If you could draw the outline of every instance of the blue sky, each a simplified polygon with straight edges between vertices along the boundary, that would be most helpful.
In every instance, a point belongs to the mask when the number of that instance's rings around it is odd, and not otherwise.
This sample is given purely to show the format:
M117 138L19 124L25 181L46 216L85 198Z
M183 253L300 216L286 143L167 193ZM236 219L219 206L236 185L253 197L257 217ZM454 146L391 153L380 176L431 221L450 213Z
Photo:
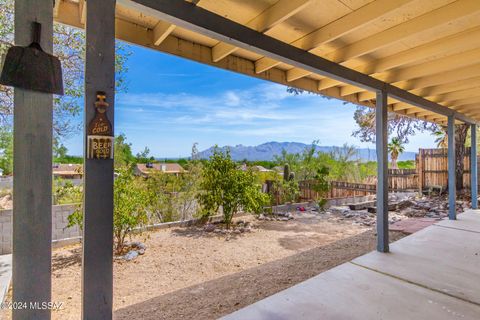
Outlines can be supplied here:
M321 145L341 145L345 143L375 149L372 143L362 143L351 135L356 126L353 116L355 106L345 104L341 101L308 94L297 96L289 94L284 86L204 65L151 50L132 46L133 53L128 62L127 86L129 91L117 95L115 109L115 134L125 133L135 153L141 150L147 145L155 157L171 157L188 156L193 143L198 142L200 151L214 145L256 145L270 141L292 141L308 143L319 138ZM433 147L433 137L427 133L413 136L406 150L414 151L421 147ZM69 153L80 155L82 151L82 140L80 134L66 141Z

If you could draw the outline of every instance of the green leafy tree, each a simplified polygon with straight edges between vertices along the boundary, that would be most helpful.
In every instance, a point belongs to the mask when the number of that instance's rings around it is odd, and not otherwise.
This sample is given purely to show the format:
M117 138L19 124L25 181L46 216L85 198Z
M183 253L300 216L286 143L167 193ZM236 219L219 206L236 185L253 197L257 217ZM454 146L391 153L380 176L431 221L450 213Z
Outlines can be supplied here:
M122 133L115 137L114 146L114 164L115 168L118 168L130 166L134 163L136 159L132 152L131 143L127 143L126 134Z
M401 143L409 143L409 137L414 135L418 132L438 132L440 127L436 124L404 116L394 113L388 113L388 133L393 134L400 139ZM359 127L353 134L353 136L359 137L362 142L373 142L375 139L375 110L370 108L358 106L356 111L354 117ZM455 126L455 142L457 146L455 157L456 166L455 170L456 180L456 190L463 190L463 176L464 170L463 161L466 151L465 147L468 129L469 125L462 123Z
M12 174L13 170L13 136L11 131L7 128L1 128L0 131L0 168L3 172L4 175L8 175Z
M124 247L125 239L135 228L145 226L148 221L147 207L148 209L148 190L145 189L141 178L134 176L131 170L127 169L120 169L119 174L114 183L114 233L116 253L121 254Z
M419 132L433 132L439 129L436 124L413 118L394 113L388 113L388 131L389 135L395 135L404 143L409 143L409 138ZM363 142L375 142L375 109L362 106L358 106L354 114L354 119L358 125L358 129L354 131L352 135L359 138Z
M196 196L202 207L205 217L217 213L221 208L227 229L229 229L234 215L241 210L248 212L252 212L259 213L268 200L268 196L262 193L259 186L255 182L255 175L250 171L242 171L237 169L237 165L231 158L229 151L223 153L216 146L209 161L205 162L202 173L202 180L200 184L200 188L201 192Z
M301 157L300 159L300 154L296 153L288 153L284 148L279 156L274 156L274 161L280 165L284 166L288 164L290 169L294 172L296 172L298 168L299 169L300 165Z
M399 155L403 153L405 149L404 145L398 137L393 137L388 145L388 152L390 153L391 163L391 168L394 169L398 169L398 165L397 162Z
M147 147L145 147L142 151L137 153L136 158L136 162L139 163L151 163L156 161L154 157L152 156L150 156L150 149Z
M319 156L319 158L324 158L319 161L328 167L329 171L329 175L332 181L333 180L355 182L361 181L361 175L359 171L359 166L360 162L358 159L358 155L356 147L345 143L342 147L335 147L325 156Z
M442 127L440 127L440 128L432 133L435 137L435 141L437 148L447 148L448 146L448 136L446 130L446 128Z
M53 45L54 53L60 60L62 65L65 96L54 96L54 138L59 141L80 131L82 122L80 118L83 104L84 88L85 42L85 31L60 24L54 23ZM10 46L14 45L14 0L0 0L0 56L4 55ZM116 72L116 91L122 91L126 89L125 75L127 71L126 61L131 54L130 47L124 43L117 41L115 66ZM12 129L13 101L13 88L0 85L0 127Z
M118 169L118 175L115 180L114 185L114 230L113 230L115 246L115 253L119 255L123 253L126 238L136 229L140 232L141 228L147 224L148 220L148 214L147 209L149 205L148 190L146 189L142 178L134 176L132 170L126 167ZM80 228L83 228L83 210L79 205L78 209L68 216L68 223L67 227L71 227L78 224Z
M53 143L53 157L57 159L62 159L66 157L67 155L68 150L66 146L60 142L59 141L57 138L54 138Z
M54 181L53 186L54 204L79 204L82 200L83 194L83 190L81 186L75 186L71 181L59 178L55 178Z
M322 168L317 169L317 172L315 176L315 183L312 190L316 191L319 195L318 203L320 208L323 210L327 202L326 198L327 194L330 189L330 183L328 179L329 171L327 167L325 166L320 167Z

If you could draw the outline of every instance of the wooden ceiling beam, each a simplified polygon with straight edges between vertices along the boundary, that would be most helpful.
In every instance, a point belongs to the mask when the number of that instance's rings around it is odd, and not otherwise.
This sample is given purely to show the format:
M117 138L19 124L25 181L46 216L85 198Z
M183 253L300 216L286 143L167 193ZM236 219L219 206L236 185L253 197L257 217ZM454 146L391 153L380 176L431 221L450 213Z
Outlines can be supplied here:
M279 1L264 11L246 24L247 27L262 33L266 32L277 25L281 23L307 7L312 0L279 0ZM212 48L212 61L217 62L236 51L238 47L224 42L220 42Z
M395 1L387 0L378 0L370 3L332 22L290 43L291 45L307 51L311 51L350 32L354 31L376 19L378 19L390 12L399 8L413 0L399 0ZM276 66L281 62L267 57L264 57L256 61L256 72L260 73Z
M390 97L422 108L427 110L447 116L454 116L461 121L468 123L476 123L477 120L469 118L441 105L412 94L407 91L331 61L317 56L277 39L251 29L245 26L202 8L194 7L183 1L155 0L118 0L117 3L156 18L170 22L178 26L214 39L231 44L256 53L311 72L368 89L378 91L385 91ZM474 2L480 10L480 2L469 0L460 0L454 3L462 3L461 11L466 7L470 10L465 15L470 16ZM430 13L435 13L439 17L444 18L443 14L448 15L444 11L434 10ZM447 7L456 14L460 14L449 6L444 6L443 10ZM427 24L432 23L431 19L425 19ZM406 28L403 32L410 31L414 28Z
M429 87L421 89L415 89L410 91L410 92L424 97L430 100L438 102L439 101L445 101L441 98L446 94L458 92L463 92L464 90L468 90L476 88L480 91L480 77L476 77L474 78L470 78L436 86ZM374 97L371 92L365 91L357 94L359 101L365 101L373 99Z
M377 76L376 78L390 83L394 83L411 79L413 79L454 70L468 66L479 62L480 52L480 48L476 48L468 51L438 59L395 70L394 72ZM478 41L480 46L480 40L478 39L472 41Z
M153 30L154 38L154 44L158 46L159 45L160 45L175 28L175 25L172 24L167 22L163 21L160 20L154 28Z
M458 105L451 108L460 112L463 112L460 110L466 111L478 109L480 109L480 102L476 103L472 103L460 105Z
M86 0L79 0L79 15L81 24L85 25L86 19L86 7L87 5Z
M480 55L480 48L475 49L439 59L400 69L396 69L390 73L376 76L376 78L389 83L396 83L413 79L425 77L436 74L440 74L472 65L478 63L478 58ZM369 99L371 94L353 86L344 86L341 91L341 95L347 95L355 93L359 93L362 98Z
M471 88L480 86L480 75L479 77L475 77L461 80L436 86L426 87L428 88L417 89L411 90L412 93L426 97L435 97L435 96L460 90L470 89Z
M468 79L476 78L480 73L480 63L478 63L473 65L455 69L450 71L446 71L441 73L428 76L395 83L391 84L405 90L408 90L417 95L426 96L421 90L431 88L437 86L442 86L444 88L450 84L459 84L465 81L471 81ZM367 91L361 93L357 93L360 101L365 101L376 98L374 93ZM342 87L340 90L342 96L346 96L343 89L346 87ZM324 88L319 85L323 90Z
M399 42L412 36L412 35L430 30L446 24L450 24L454 21L464 19L480 11L480 2L477 0L459 0L422 15L414 18L361 40L347 45L341 48L329 53L323 56L328 60L340 63L374 52L374 51ZM388 80L379 78L388 82L393 82Z
M275 69L264 75L259 75L254 72L254 63L243 58L231 56L223 62L216 63L211 60L211 48L210 48L171 36L170 34L160 46L155 46L154 39L153 30L138 25L121 19L116 19L118 24L117 28L117 37L122 40L187 58L218 67L242 73L283 84L287 84L285 71ZM437 109L436 104L430 102L405 92L397 88L394 88L387 84L382 85L387 86L388 90L392 97L397 98L404 102L413 99L412 103L418 106L420 105L433 112L448 112L443 108ZM69 3L60 9L61 17L57 21L79 27L83 27L80 21L80 4ZM292 82L290 85L309 91L320 93L339 98L339 88L334 88L322 91L318 90L318 81L308 78L302 78ZM339 66L334 68L333 65L325 70L333 73L340 71ZM362 79L365 75L359 76L358 80L366 86L369 82L368 78ZM302 53L298 52L295 57L299 58L302 63L307 63ZM342 97L343 100L358 103L353 97ZM287 50L282 43L278 43L271 48L283 47L280 51ZM243 43L236 39L233 43L243 47ZM159 0L164 6L169 6L170 2ZM458 115L465 121L469 122L474 120ZM371 106L371 102L367 101L360 104ZM370 78L373 86L377 84L374 80ZM247 40L256 37L251 34ZM288 55L278 55L282 58L290 56ZM264 40L273 41L273 39L268 37ZM121 6L125 0L119 0ZM390 109L394 110L395 103ZM379 86L382 86L381 82L377 82ZM402 110L395 111L401 114ZM219 38L223 41L229 39ZM153 0L150 4L154 5ZM174 21L166 20L172 23ZM251 46L256 44L247 44ZM284 63L290 64L290 61ZM266 47L270 47L269 43ZM315 70L315 74L319 71Z
M54 0L53 15L54 18L58 17L59 13L60 6L61 0Z
M444 105L452 109L457 111L457 106L461 106L473 104L476 104L480 106L480 97L470 97L472 98L460 99L444 103Z
M480 11L480 2L477 0L459 0L414 18L361 40L345 46L325 56L328 60L336 62L343 62L372 52L379 49L408 38L413 35L445 25L450 24L455 21L464 20Z
M480 47L480 27L475 27L470 29L445 37L424 44L383 58L377 59L365 64L359 64L351 67L357 70L375 77L384 73L396 73L393 69L412 62L419 61L430 58L432 56L436 56L440 55L444 56L458 53L459 47L464 51ZM334 80L328 79L319 88L324 89L335 86L343 85L343 83ZM345 95L361 92L358 88L352 87L348 87L343 90L342 94Z
M446 103L452 101L456 101L460 99L466 99L476 97L480 97L480 87L476 87L468 89L464 90L461 90L449 93L436 96L429 99L429 100L434 101L440 103Z

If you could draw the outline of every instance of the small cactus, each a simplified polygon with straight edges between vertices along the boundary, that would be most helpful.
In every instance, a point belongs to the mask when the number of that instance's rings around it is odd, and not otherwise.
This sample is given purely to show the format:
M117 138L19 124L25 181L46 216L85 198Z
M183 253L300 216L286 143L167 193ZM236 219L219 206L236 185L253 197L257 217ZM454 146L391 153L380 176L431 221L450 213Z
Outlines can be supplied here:
M294 172L290 172L288 179L288 181L294 181L295 179L295 173Z
M283 179L286 181L288 181L290 177L290 168L288 164L285 164L284 167Z
M290 168L288 164L285 164L284 167L284 173L283 175L284 181L293 181L295 178L295 173L290 171Z

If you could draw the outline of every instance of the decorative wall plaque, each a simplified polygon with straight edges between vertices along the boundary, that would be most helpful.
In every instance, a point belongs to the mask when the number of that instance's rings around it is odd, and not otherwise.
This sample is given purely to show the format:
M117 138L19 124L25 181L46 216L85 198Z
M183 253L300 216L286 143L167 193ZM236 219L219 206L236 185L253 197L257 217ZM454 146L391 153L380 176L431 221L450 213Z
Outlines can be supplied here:
M97 99L95 103L96 112L94 117L90 123L88 128L87 149L87 159L113 159L113 150L114 140L111 123L107 117L106 110L109 105L105 100L106 96L105 92L97 92Z

